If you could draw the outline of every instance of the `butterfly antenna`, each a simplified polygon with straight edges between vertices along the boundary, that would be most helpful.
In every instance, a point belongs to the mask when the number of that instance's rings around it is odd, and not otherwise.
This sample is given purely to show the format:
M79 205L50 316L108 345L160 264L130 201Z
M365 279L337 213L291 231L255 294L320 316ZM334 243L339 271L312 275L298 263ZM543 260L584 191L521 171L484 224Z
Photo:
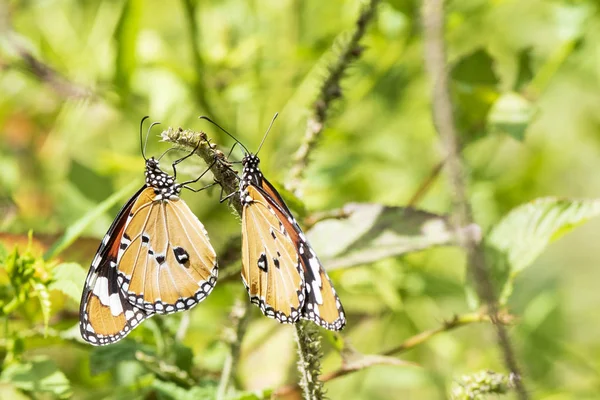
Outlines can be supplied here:
M157 159L157 161L160 161L163 157L164 156L169 152L173 150L180 150L180 149L173 147L172 147L168 149L163 152Z
M149 118L149 116L145 116L141 119L139 132L140 134L140 147L144 160L147 161L147 159L145 155L145 147L142 136L143 135L142 131L143 129L143 125L145 121L145 120Z
M260 144L256 153L254 154L257 156L261 149L275 121L278 116L278 113L275 113L269 126Z
M236 141L245 151L245 152L249 154L250 153L248 149L236 138L231 134L215 122L208 117L204 116L200 116L199 119L203 119L206 120L211 123L217 127L226 134Z
M155 125L160 125L160 122L152 122L148 128L148 132L146 132L146 143L144 143L144 155L146 152L146 146L148 143L148 137L150 136L150 132ZM144 158L146 158L145 155Z

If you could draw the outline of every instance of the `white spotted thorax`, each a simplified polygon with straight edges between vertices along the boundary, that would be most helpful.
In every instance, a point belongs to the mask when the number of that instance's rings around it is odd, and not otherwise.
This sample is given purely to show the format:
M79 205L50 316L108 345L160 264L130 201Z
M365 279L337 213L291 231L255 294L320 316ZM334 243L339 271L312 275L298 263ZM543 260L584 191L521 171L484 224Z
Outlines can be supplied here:
M155 201L162 200L167 200L174 201L178 200L181 191L182 185L175 183L175 178L161 170L158 159L157 161L153 156L146 161L145 176L145 183L147 187L153 188L156 195L154 199Z
M240 181L240 200L243 205L247 205L253 201L247 190L247 186L253 185L260 188L262 181L262 174L259 168L260 161L258 157L251 154L246 154L242 160L243 169L242 178Z

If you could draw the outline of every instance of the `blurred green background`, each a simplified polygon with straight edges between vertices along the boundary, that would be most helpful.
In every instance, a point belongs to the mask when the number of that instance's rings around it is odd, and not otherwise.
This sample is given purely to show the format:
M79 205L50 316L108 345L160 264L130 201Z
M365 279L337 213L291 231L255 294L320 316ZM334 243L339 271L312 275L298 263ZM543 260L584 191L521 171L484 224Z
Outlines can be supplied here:
M278 186L284 186L322 80L352 31L362 3L357 1L145 1L3 0L0 11L0 241L9 253L17 242L25 253L28 232L33 231L35 258L74 223L132 180L143 184L143 161L139 149L138 125L144 114L163 124L152 131L147 153L157 155L169 147L157 135L168 126L205 131L225 152L233 141L197 116L207 114L255 150L275 111L280 114L261 152L262 169ZM514 207L539 197L600 198L600 11L597 1L537 0L451 1L446 9L449 68L475 217L485 232ZM338 208L353 201L405 206L442 160L442 150L431 119L430 81L425 72L419 2L406 0L383 1L362 42L364 51L342 80L343 97L330 109L330 118L306 170L301 193L308 213ZM518 320L509 329L532 399L600 399L599 222L593 220L549 247L517 280L508 307ZM471 306L465 293L465 267L462 252L453 247L439 247L329 273L350 316L343 336L361 353L379 353L458 314L468 312ZM155 383L160 377L133 360L121 362L115 351L99 350L56 335L22 334L44 324L39 302L31 300L5 319L2 347L4 366L46 356L56 364L65 392L49 391L34 398L168 398ZM325 383L330 399L445 399L455 378L484 369L505 372L490 324L475 324L437 336L400 357L422 367L376 366ZM239 390L273 389L297 380L293 328L262 318L256 307L244 340L236 383ZM181 343L196 375L212 383L221 371L228 349L222 338L235 298L247 298L240 278L218 284L212 295L190 313L189 327ZM205 225L218 252L239 233L239 220L218 199L218 189L197 194L183 193L183 197ZM42 269L64 262L78 262L82 280L99 242L125 198L91 223L70 249ZM77 323L78 300L52 289L50 327L65 333ZM442 173L414 206L435 213L450 213L450 192ZM126 341L153 346L157 330L176 331L182 315L144 322ZM0 396L37 396L5 376L0 378ZM340 356L325 339L324 372L333 370L340 365ZM181 171L193 178L206 167L197 158L183 164ZM241 159L239 149L231 158Z

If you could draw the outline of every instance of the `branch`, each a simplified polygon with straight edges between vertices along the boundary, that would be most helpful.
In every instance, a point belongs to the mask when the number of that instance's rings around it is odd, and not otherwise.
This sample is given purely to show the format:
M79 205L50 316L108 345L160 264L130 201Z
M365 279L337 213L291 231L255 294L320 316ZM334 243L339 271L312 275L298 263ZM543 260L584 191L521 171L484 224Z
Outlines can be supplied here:
M433 91L432 96L434 121L445 149L447 168L451 187L453 192L454 222L455 227L466 226L474 223L471 207L466 194L466 186L463 168L459 153L458 135L456 130L449 90L449 80L444 41L444 0L427 0L423 2L422 17L424 32L426 67L433 85ZM520 378L519 368L506 329L498 320L498 309L496 297L488 272L481 243L468 236L462 237L462 246L466 249L469 270L473 277L478 295L487 305L490 319L495 323L499 344L503 352L505 364L512 374ZM515 379L515 387L520 399L525 400L529 397L521 379Z
M343 96L340 82L351 63L361 56L363 49L359 43L365 34L368 23L374 18L377 5L380 0L370 0L367 6L363 8L356 22L354 30L350 40L344 46L339 56L332 66L330 66L328 75L321 86L317 100L313 103L313 114L308 120L303 142L293 157L294 161L286 187L290 190L296 192L308 163L308 157L323 130L331 103Z
M135 355L135 359L155 374L166 380L174 382L184 387L189 388L196 385L196 380L190 376L187 372L174 365L165 362L159 358L145 353L141 351L136 351Z
M344 207L335 209L318 212L308 215L303 221L304 227L306 231L310 230L313 226L322 221L332 219L344 219L349 217L350 215L349 211Z
M461 327L475 323L490 322L489 316L481 313L473 313L456 316L452 319L444 322L440 327L422 332L407 339L401 344L378 355L363 355L358 360L352 361L344 361L340 368L322 376L321 381L326 382L361 370L372 366L383 365L416 366L414 364L390 357L390 356L408 351L424 343L433 337L445 332L448 332ZM283 386L276 390L275 394L279 396L287 395L300 389L298 384L289 385ZM504 324L510 324L514 319L511 315L506 314L502 314L500 322Z
M423 198L429 190L441 172L444 166L445 160L442 160L432 169L426 179L422 182L417 190L411 197L407 203L406 207L415 207Z
M57 93L64 98L82 99L95 97L91 89L76 85L60 74L55 69L34 57L31 53L22 46L14 41L9 40L9 44L13 46L16 52L19 56L23 64L23 68L29 72L38 79L49 86Z

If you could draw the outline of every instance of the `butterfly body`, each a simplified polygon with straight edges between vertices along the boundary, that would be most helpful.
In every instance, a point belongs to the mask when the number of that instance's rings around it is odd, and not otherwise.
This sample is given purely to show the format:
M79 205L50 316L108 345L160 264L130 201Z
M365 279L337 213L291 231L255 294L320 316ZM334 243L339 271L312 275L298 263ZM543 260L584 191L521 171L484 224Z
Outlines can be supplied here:
M103 345L113 343L121 339L141 322L155 314L167 314L188 309L200 302L210 293L216 282L218 270L216 256L203 226L179 196L185 184L177 184L175 178L160 169L159 161L152 157L146 160L145 185L133 195L119 213L102 241L91 265L84 287L80 308L80 331L84 340L94 345Z
M260 160L256 155L248 154L242 160L243 168L239 194L243 208L242 217L243 240L242 247L242 277L252 302L258 305L264 314L284 323L292 323L300 319L310 320L330 330L341 330L345 324L345 312L330 280L313 250L291 212L277 191L262 174L259 167Z

